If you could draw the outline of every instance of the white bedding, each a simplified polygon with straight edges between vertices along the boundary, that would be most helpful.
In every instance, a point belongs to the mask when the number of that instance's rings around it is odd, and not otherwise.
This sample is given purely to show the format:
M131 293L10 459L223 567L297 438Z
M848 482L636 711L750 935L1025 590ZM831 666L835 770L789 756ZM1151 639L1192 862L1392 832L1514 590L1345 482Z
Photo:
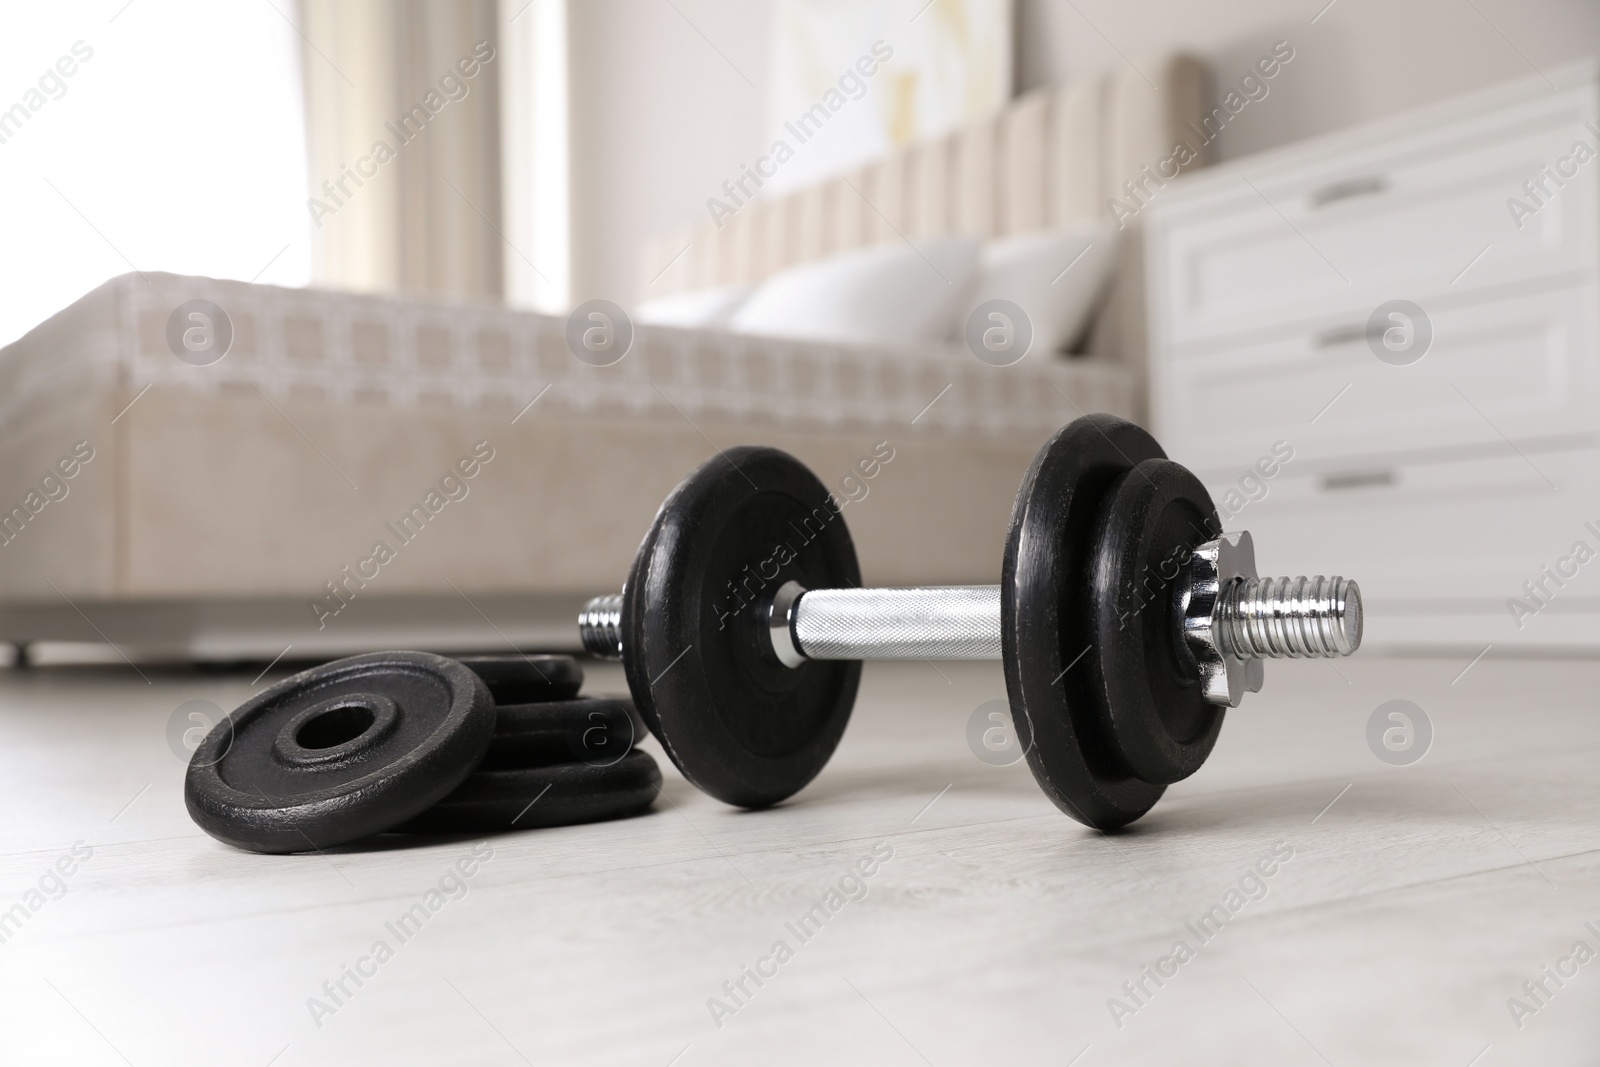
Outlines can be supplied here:
M948 340L954 333L979 269L980 243L971 238L946 238L882 245L788 268L763 282L732 316L729 326L737 332L770 337L791 337L863 345L882 345L922 355L931 344Z

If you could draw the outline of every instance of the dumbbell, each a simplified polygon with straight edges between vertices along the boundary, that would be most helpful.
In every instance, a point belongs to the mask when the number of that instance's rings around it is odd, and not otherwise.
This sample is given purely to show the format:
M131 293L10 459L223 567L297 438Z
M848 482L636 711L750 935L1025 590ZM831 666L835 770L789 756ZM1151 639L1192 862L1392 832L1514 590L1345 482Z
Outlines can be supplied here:
M1035 455L1015 499L998 586L864 589L841 505L803 464L780 450L758 447L730 448L694 471L663 502L632 563L621 594L589 600L578 619L579 638L591 654L621 659L637 708L674 763L695 786L730 804L754 808L778 803L810 782L834 752L852 710L863 660L1000 659L1003 664L1014 729L1036 780L1059 809L1089 826L1110 830L1143 816L1169 785L1196 772L1217 742L1225 711L1262 686L1264 658L1347 656L1361 644L1362 610L1358 585L1342 577L1260 578L1249 533L1224 533L1205 487L1138 426L1110 415L1089 415L1062 428Z

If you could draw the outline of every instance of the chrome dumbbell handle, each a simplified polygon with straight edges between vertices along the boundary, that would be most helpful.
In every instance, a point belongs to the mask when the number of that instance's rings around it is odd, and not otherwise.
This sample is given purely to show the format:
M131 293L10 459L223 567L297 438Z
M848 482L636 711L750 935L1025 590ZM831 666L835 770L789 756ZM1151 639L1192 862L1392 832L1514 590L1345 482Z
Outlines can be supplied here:
M780 660L793 667L807 659L834 660L874 659L879 660L941 659L997 660L1001 658L1001 595L999 586L963 586L886 589L822 589L807 591L792 581L778 590L770 615L771 637Z
M809 659L829 660L896 659L958 659L997 660L1001 658L999 586L964 586L887 589L806 589L791 581L777 590L768 608L773 647L782 662L794 668ZM579 633L584 650L607 659L621 657L621 595L612 594L589 599L579 616Z
M1182 637L1199 665L1208 701L1236 707L1244 689L1259 690L1261 658L1331 658L1350 655L1360 646L1363 618L1360 591L1355 582L1341 577L1256 577L1249 533L1231 533L1197 547L1176 591ZM791 581L777 590L769 608L769 631L774 651L782 662L794 668L807 660L1001 659L1001 591L999 586L964 586L891 589L806 589ZM621 656L620 595L593 598L580 614L579 629L585 649L595 655Z

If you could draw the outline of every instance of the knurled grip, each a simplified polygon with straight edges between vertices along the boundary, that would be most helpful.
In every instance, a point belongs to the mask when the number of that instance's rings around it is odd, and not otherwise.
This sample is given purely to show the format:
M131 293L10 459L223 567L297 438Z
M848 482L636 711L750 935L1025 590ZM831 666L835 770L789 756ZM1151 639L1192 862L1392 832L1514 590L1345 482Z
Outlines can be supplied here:
M823 660L861 660L956 659L997 660L1001 658L1001 602L999 585L878 589L821 589L804 592L793 607L792 633L799 651L808 658Z

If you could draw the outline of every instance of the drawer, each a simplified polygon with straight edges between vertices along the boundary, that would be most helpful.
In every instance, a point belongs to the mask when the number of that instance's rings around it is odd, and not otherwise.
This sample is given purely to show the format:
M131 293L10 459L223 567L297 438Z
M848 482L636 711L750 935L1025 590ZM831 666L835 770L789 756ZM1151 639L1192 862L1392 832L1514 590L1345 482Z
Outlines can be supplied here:
M1385 301L1497 286L1550 276L1594 277L1600 159L1587 162L1531 216L1514 222L1507 200L1526 196L1521 185L1570 152L1575 141L1600 146L1593 87L1565 91L1419 133L1413 131L1332 155L1325 150L1271 164L1228 168L1152 203L1148 250L1157 341L1166 359L1204 353L1218 340L1313 319L1336 311L1367 312Z
M1505 601L1523 595L1523 582L1540 579L1543 566L1555 566L1582 539L1596 556L1554 593L1568 608L1585 598L1600 597L1600 536L1584 524L1600 529L1600 502L1582 486L1600 458L1595 448L1584 448L1443 462L1401 464L1369 472L1366 480L1292 460L1254 492L1258 497L1224 519L1224 529L1252 531L1262 574L1336 573L1357 579L1372 609L1426 602L1447 602L1505 616L1508 633L1516 630ZM1240 472L1199 472L1222 512L1227 494L1237 489ZM1546 476L1563 488L1552 490Z
M1397 367L1379 360L1365 342L1364 317L1316 329L1306 329L1230 351L1156 366L1152 399L1153 426L1172 456L1199 469L1248 465L1282 439L1305 461L1337 461L1347 457L1396 455L1477 445L1593 434L1600 415L1596 327L1600 289L1585 286L1497 301L1469 302L1458 296L1452 306L1427 308L1434 336L1427 354L1417 363Z

